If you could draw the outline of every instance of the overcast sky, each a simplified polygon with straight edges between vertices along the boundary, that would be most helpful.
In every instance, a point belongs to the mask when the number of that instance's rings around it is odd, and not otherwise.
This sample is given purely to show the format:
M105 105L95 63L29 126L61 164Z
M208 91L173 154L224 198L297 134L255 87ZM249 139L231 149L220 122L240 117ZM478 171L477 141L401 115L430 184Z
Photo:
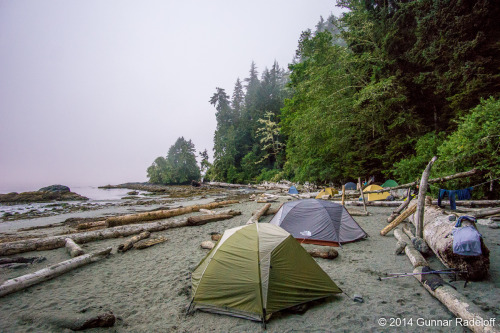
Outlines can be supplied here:
M223 0L201 1L139 0L135 1L87 0L76 1L0 0L0 192L32 190L51 184L62 184L70 186L117 184L132 181L147 181L146 168L159 156L164 156L179 136L193 140L197 151L206 149L212 154L214 132L216 127L215 110L208 102L217 87L222 87L230 95L237 79L247 77L251 62L255 61L260 74L265 67L271 67L275 59L283 68L292 61L301 31L314 27L322 15L326 19L330 13L341 14L334 0L285 0L247 1Z

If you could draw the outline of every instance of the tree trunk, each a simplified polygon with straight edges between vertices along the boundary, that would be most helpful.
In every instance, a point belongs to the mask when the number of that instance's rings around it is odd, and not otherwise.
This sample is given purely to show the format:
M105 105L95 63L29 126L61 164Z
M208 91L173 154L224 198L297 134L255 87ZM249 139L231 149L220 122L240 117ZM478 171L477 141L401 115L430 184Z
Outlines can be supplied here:
M144 231L137 235L130 238L123 243L119 245L118 246L117 250L119 251L117 252L125 252L133 247L135 243L136 243L141 240L148 238L150 236L150 232L148 231Z
M480 280L487 276L490 264L489 255L489 250L481 239L481 246L482 254L479 256L464 256L453 253L453 242L452 231L455 223L449 221L447 216L441 209L436 206L427 205L424 211L424 220L423 237L429 246L443 264L450 268L455 268L463 272L462 276L469 280ZM415 220L413 217L412 221L415 225Z
M411 215L415 213L417 206L415 203L409 207L399 216L393 221L391 223L381 230L380 235L384 236Z
M228 201L216 202L208 204L200 205L195 205L177 209L163 210L144 213L135 214L116 217L111 217L106 220L106 225L108 228L118 226L136 223L168 218L185 214L198 211L201 209L212 209L223 206L231 204L240 203L236 200L230 200Z
M65 241L65 245L68 252L71 256L72 257L83 255L84 253L83 249L78 245L70 238L66 238Z
M342 206L344 206L345 198L345 185L342 185L342 195L341 202Z
M420 183L417 205L416 216L416 235L421 238L423 238L424 211L425 205L425 198L427 190L428 182L428 178L432 167L434 163L437 159L437 156L434 156L428 164L425 169L422 175Z
M258 223L258 221L262 215L264 215L271 205L271 203L267 203L254 215L248 220L246 224Z
M0 298L6 295L26 288L33 285L56 277L76 268L99 260L111 252L112 248L108 248L103 250L84 255L56 264L35 272L12 279L6 281L0 285Z

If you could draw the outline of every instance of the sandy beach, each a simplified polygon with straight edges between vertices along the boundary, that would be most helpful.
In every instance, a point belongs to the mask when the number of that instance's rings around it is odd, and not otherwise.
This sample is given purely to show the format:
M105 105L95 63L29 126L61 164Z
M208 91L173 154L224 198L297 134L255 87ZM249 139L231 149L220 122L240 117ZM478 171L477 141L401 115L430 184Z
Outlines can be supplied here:
M116 253L116 246L123 242L123 238L91 242L82 246L86 253L112 246L114 250L108 258L79 268L56 278L0 298L0 332L58 332L71 330L61 328L61 322L89 314L110 311L118 318L113 328L94 328L91 332L259 332L264 330L259 323L239 318L196 311L193 315L185 316L190 299L190 273L209 251L200 247L200 242L211 239L209 234L245 224L253 212L264 205L244 198L240 203L229 207L243 213L230 219L198 226L169 229L153 235L168 238L165 242L143 250L133 249L124 253ZM338 248L339 256L335 260L314 259L345 293L315 302L303 314L283 311L272 316L267 325L267 332L466 332L470 330L456 323L455 316L425 290L414 277L406 277L384 280L377 279L391 272L412 272L412 267L406 255L395 255L396 240L391 233L384 237L378 235L393 208L369 207L370 216L353 216L369 236L366 240L350 243ZM500 230L478 225L490 252L491 266L489 277L482 282L469 282L464 289L464 280L450 283L499 325L500 311ZM17 269L0 268L0 282L35 271L70 258L65 248L55 250L23 253L24 257L41 256L46 257L45 261ZM444 268L434 256L428 259L432 268ZM354 294L361 294L365 302L361 303L352 300ZM64 216L46 218L52 223L65 220ZM271 207L276 207L291 198L281 197ZM10 223L9 233L13 233L12 224L24 225L29 222L15 221ZM265 216L260 222L268 223L272 216ZM98 216L99 210L93 210L89 216ZM193 213L174 218L178 219L201 213ZM187 206L195 202L186 200L183 205ZM443 327L443 323L450 323L450 327ZM307 248L320 247L306 244ZM145 207L137 207L138 212ZM49 229L42 229L45 234Z

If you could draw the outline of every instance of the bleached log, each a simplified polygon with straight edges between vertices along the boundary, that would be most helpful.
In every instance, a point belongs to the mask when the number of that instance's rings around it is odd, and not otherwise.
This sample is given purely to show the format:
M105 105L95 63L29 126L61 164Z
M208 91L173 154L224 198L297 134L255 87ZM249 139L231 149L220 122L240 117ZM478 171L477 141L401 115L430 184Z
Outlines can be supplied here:
M90 228L103 227L103 229L106 225L106 221L104 220L102 221L98 221L81 223L77 225L77 229L79 230L92 229Z
M164 242L168 240L164 237L160 236L158 237L145 239L140 241L136 242L133 247L136 249L144 249L152 246L158 244L159 244Z
M456 206L467 207L495 207L500 206L500 200L458 200L460 201L456 201ZM449 201L445 200L441 200L441 206L449 206ZM438 200L433 200L431 204L436 205L438 204Z
M317 257L325 259L330 259L330 260L334 259L338 257L338 251L333 248L329 248L328 251L321 250L317 249L307 250L308 253L313 257Z
M415 212L417 207L416 203L413 204L409 206L406 210L393 221L391 223L381 230L380 235L384 236L411 215Z
M482 218L500 213L500 208L495 208L491 209L488 209L480 210L476 212L472 213L472 215L476 218Z
M366 205L366 201L364 195L362 186L360 178L358 178L358 183L360 191L361 196L364 209L365 213L367 210Z
M406 243L406 246L404 250L409 259L414 267L424 266L428 266L429 265L425 259L420 252L415 249L411 241L401 230L397 229L395 230L394 231L394 235L397 240Z
M264 215L271 205L271 203L267 203L254 215L248 220L246 224L258 223L258 221L262 215Z
M366 206L385 207L397 207L403 202L401 201L369 201L365 203ZM364 206L362 202L358 201L345 201L345 206Z
M84 253L83 249L70 238L66 238L65 242L65 246L69 254L73 257L79 256L84 254Z
M366 211L362 211L353 209L347 209L348 213L352 216L366 216L370 215L370 213Z
M342 185L342 193L341 202L342 206L344 206L345 200L345 185Z
M223 206L238 203L240 202L236 200L230 200L228 201L216 202L208 204L190 206L176 209L164 210L135 214L115 217L111 217L106 220L106 225L108 228L118 226L149 221L168 218L181 215L199 211L201 209L212 209Z
M450 222L447 215L443 210L436 206L430 205L426 205L424 212L424 226L423 231L424 239L440 261L446 266L450 268L455 268L464 273L461 275L470 280L480 280L487 276L490 264L489 255L489 250L481 239L481 246L482 254L479 256L464 256L453 253L453 242L452 231L454 226L454 222ZM415 224L415 220L413 216L410 221ZM464 221L463 225L467 225L467 221Z
M233 215L223 214L217 214L213 215L206 215L192 216L188 218L188 225L200 225L205 224L211 222L234 218L233 217Z
M8 280L0 285L0 298L6 295L26 288L33 285L53 278L63 274L76 268L99 260L111 252L112 248L106 248L106 249L73 258L32 273Z
M133 247L135 243L136 243L141 240L148 238L150 236L150 232L149 231L145 231L143 232L142 232L138 235L136 235L128 239L123 243L118 245L118 249L117 247L118 252L125 252Z
M456 290L446 284L438 287L433 291L427 284L422 281L424 275L421 275L423 267L418 266L412 271L418 275L413 275L424 287L431 295L437 299L444 305L456 316L460 323L456 326L461 325L466 326L474 332L477 333L499 333L500 331L493 325L497 325L489 316L485 314L475 305Z
M428 164L425 169L422 175L419 188L419 192L417 202L417 208L415 218L416 216L416 233L418 237L423 238L423 231L425 202L425 198L427 190L428 182L428 178L432 167L434 163L437 159L437 156L434 156Z
M411 189L409 187L407 194L406 199L391 215L388 219L387 222L389 223L393 221L409 204L412 199L412 198L410 194L411 193Z

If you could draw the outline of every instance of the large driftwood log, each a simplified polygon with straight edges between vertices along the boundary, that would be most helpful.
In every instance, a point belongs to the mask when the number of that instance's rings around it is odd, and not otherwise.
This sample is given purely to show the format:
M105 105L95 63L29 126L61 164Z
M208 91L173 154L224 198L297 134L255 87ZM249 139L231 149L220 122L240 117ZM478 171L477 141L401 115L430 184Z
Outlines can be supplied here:
M492 209L486 209L482 210L472 213L473 216L477 218L482 218L497 214L499 214L500 212L500 208L494 208Z
M472 169L472 170L465 172L463 172L444 177L440 178L429 179L427 183L439 183L454 179L468 177L473 175L476 174L477 170L476 169ZM396 186L395 187L391 187L390 190L394 190L412 187L416 186L418 184L418 180L414 182ZM387 189L381 189L383 190L367 191L366 190L365 194L372 193L378 193L387 192Z
M270 208L271 204L272 203L267 203L254 215L248 220L246 224L248 224L257 223L261 216L265 214L268 209Z
M150 232L149 231L145 231L143 232L142 232L138 235L136 235L128 239L123 243L118 245L117 251L121 252L125 252L133 247L135 243L136 243L141 240L148 238L150 236Z
M192 216L188 218L188 225L200 225L205 224L211 222L234 218L233 217L233 215L225 214L218 214L214 215L206 215Z
M500 206L500 200L459 200L461 201L456 201L456 206L469 207L491 207ZM442 206L449 206L449 201L445 200L442 200L441 205ZM433 200L431 204L436 205L438 204L438 200Z
M417 207L416 203L414 203L409 207L400 215L393 221L391 223L381 230L380 235L384 236L411 215L415 213Z
M115 217L111 217L106 220L106 227L112 227L136 223L168 218L185 214L198 211L201 209L212 209L223 206L237 203L240 201L234 200L230 200L228 201L216 202L208 204L199 205L195 205L177 209L164 210L128 215Z
M88 313L75 315L73 314L68 315L67 313L62 314L58 314L43 312L38 313L29 313L21 315L21 320L29 322L45 322L53 326L54 331L62 332L65 328L73 331L77 331L100 327L110 327L114 326L116 319L113 313L109 312L99 313L101 314L89 315Z
M218 215L216 214L231 215L235 216L237 215L241 215L241 211L235 211L231 209L227 209L218 211L206 209L200 209L199 212L203 214L210 215Z
M425 198L427 190L428 184L428 178L432 167L434 163L437 159L437 156L434 156L428 164L422 174L417 202L417 209L415 214L416 222L416 235L421 238L423 238L424 211L425 205Z
M0 285L0 298L6 295L26 288L33 285L56 277L76 268L99 260L111 252L111 248L106 248L106 249L84 255L56 264L35 272L15 278L6 281Z
M499 332L493 324L497 325L493 320L486 315L466 298L456 290L446 284L440 286L433 290L422 280L425 275L421 275L423 267L416 267L412 272L417 274L414 276L424 287L430 294L436 298L452 312L457 318L459 325L466 326L474 332L483 333L490 333Z
M59 248L65 246L65 238L72 238L76 243L81 244L93 241L114 238L131 236L145 231L154 232L162 231L171 228L183 227L188 226L187 219L183 219L174 219L163 221L153 222L136 225L129 225L93 231L78 233L67 235L46 237L42 238L35 238L11 242L0 243L0 256L8 255L26 252L48 250Z
M424 212L424 220L423 237L432 250L444 265L450 268L455 268L465 273L461 274L468 280L480 280L487 276L490 264L489 255L489 250L481 239L481 243L482 255L478 256L464 256L453 253L453 242L452 231L454 226L454 222L450 222L447 215L438 206L426 205ZM415 218L410 219L415 225Z
M348 213L352 216L368 216L371 214L367 211L362 211L354 209L347 209Z
M70 238L66 238L65 243L66 248L70 255L73 257L79 256L84 254L84 252L82 248L78 245Z
M365 203L366 206L385 207L397 207L403 202L401 201L369 201ZM345 201L345 206L364 206L362 202L360 201ZM366 194L366 192L363 193Z

